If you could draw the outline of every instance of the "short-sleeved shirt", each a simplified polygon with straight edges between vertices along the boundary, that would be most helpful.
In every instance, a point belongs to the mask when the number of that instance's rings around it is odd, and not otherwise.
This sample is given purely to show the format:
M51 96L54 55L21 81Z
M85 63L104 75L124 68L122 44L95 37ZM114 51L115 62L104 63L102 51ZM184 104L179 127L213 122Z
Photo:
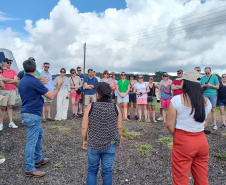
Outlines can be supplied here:
M28 113L37 115L41 116L44 102L42 95L46 94L48 91L48 89L34 76L30 74L25 74L23 78L19 83L18 87L22 102L21 114L22 113Z
M15 75L16 77L17 75L16 71L12 69L8 70L4 67L3 66L3 71L2 76L9 79L14 79ZM5 83L5 88L2 90L16 90L15 85L16 84Z
M201 85L205 84L205 81L206 83L209 79L209 83L213 85L215 85L219 84L219 82L217 76L213 75L212 75L210 79L205 76L201 77ZM208 97L212 97L216 95L217 95L217 90L211 87L207 87L207 88L204 92L204 96Z
M114 81L110 78L109 77L106 83L110 84L109 85ZM105 82L104 79L100 79L100 82Z
M66 90L71 91L69 79L68 77L64 76L64 81L61 87L59 88L64 89L68 89ZM61 78L62 77L58 76L54 79L53 84L54 86L58 83L56 82L61 80Z
M21 70L18 74L18 78L22 79L26 73L24 70L22 72ZM35 75L37 77L39 77L41 75L39 71L37 69Z
M117 84L119 88L119 92L124 93L128 90L128 85L130 85L130 84L129 80L126 79L123 84L122 80L119 80L117 83Z
M42 70L41 75L48 79L50 80L47 82L48 83L43 85L50 91L53 91L54 89L54 87L51 73L49 71L48 75L45 71L43 71Z
M147 89L146 83L144 81L142 84L138 83L135 83L134 86L136 88L137 92L145 92ZM144 95L136 95L136 98L147 98L147 94L142 94Z
M93 85L98 82L97 78L93 77L91 79L88 77L84 79L84 83L87 83L89 85ZM92 89L85 89L85 95L92 95L96 94L96 90L94 88Z
M81 80L82 84L84 84L84 81L85 77L82 73L81 75L76 74L76 76L79 76ZM84 86L82 86L81 91L84 92Z
M179 95L183 93L182 89L178 89L173 91L173 96ZM181 85L182 81L183 80L173 80L172 84L177 85Z

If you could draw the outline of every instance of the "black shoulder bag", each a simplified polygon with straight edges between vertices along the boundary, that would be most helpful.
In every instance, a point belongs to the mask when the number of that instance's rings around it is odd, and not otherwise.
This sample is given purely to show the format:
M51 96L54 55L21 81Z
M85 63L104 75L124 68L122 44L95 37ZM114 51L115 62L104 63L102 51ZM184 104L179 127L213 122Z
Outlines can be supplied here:
M208 80L208 81L204 83L207 84L208 84L210 79L211 79L212 75L211 75ZM206 87L204 87L202 88L203 92L208 88Z
M152 96L148 96L148 100L147 98L148 102L152 102L153 100L154 88L155 90L154 83L153 86ZM150 85L149 88L150 90Z
M81 94L81 89L79 89L75 92L78 94ZM73 83L74 87L75 85L75 84L72 77L71 78L71 79Z

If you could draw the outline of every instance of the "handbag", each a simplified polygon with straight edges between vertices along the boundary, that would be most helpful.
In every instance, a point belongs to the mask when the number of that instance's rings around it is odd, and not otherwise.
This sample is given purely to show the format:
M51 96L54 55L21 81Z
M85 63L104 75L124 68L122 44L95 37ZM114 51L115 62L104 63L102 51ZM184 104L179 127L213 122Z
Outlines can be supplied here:
M81 94L81 89L79 89L75 92L78 94ZM75 84L72 77L71 78L71 79L73 83L74 87L75 85Z
M153 83L153 87L152 96L148 96L148 100L147 98L148 102L152 102L153 100L154 88L155 90L154 85ZM150 90L150 85L149 88Z
M205 84L208 84L210 79L212 76L212 74L206 83L205 81ZM206 87L204 87L202 88L203 92L208 88Z
M164 92L167 94L171 94L171 90L165 86L164 87Z

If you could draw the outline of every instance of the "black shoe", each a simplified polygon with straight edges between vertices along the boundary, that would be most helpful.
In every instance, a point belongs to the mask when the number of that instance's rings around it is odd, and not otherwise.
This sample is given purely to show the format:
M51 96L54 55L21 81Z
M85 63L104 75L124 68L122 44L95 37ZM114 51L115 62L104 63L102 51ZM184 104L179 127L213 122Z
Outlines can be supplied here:
M83 116L83 114L78 114L78 118L82 118Z
M131 119L129 114L127 117L129 119Z
M134 117L136 121L137 120L140 119L136 116Z

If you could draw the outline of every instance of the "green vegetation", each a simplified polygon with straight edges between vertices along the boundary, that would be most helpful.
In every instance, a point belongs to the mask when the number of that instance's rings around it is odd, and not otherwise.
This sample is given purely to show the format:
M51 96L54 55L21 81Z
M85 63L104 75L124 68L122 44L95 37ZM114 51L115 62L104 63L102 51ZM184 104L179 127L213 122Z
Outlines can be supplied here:
M128 132L128 128L126 127L124 127L122 131L123 133L123 137L127 137L129 139L133 139L138 137L141 136L141 133L137 132Z
M21 120L23 118L14 116L13 119L14 120Z
M155 149L151 146L145 145L141 145L137 150L142 153L144 152L148 152L153 150Z
M50 126L51 129L58 129L62 128L62 126Z
M137 145L133 144L131 144L130 147L133 148L137 148Z
M140 124L150 125L152 123L146 122L137 122Z
M226 161L226 152L222 152L224 153L215 153L214 156L222 160Z
M0 159L5 159L5 157L1 155L0 154Z
M159 142L164 144L167 143L173 142L173 138L169 137L164 137L160 139Z
M225 138L226 138L226 133L221 133L221 136Z
M49 128L54 129L56 129L60 131L65 132L67 133L71 131L71 128L64 127L55 125L54 126L50 126Z
M173 141L169 143L168 142L168 147L171 151L173 147Z
M61 163L57 163L56 165L55 163L53 167L56 168L61 168L62 166L62 164Z

